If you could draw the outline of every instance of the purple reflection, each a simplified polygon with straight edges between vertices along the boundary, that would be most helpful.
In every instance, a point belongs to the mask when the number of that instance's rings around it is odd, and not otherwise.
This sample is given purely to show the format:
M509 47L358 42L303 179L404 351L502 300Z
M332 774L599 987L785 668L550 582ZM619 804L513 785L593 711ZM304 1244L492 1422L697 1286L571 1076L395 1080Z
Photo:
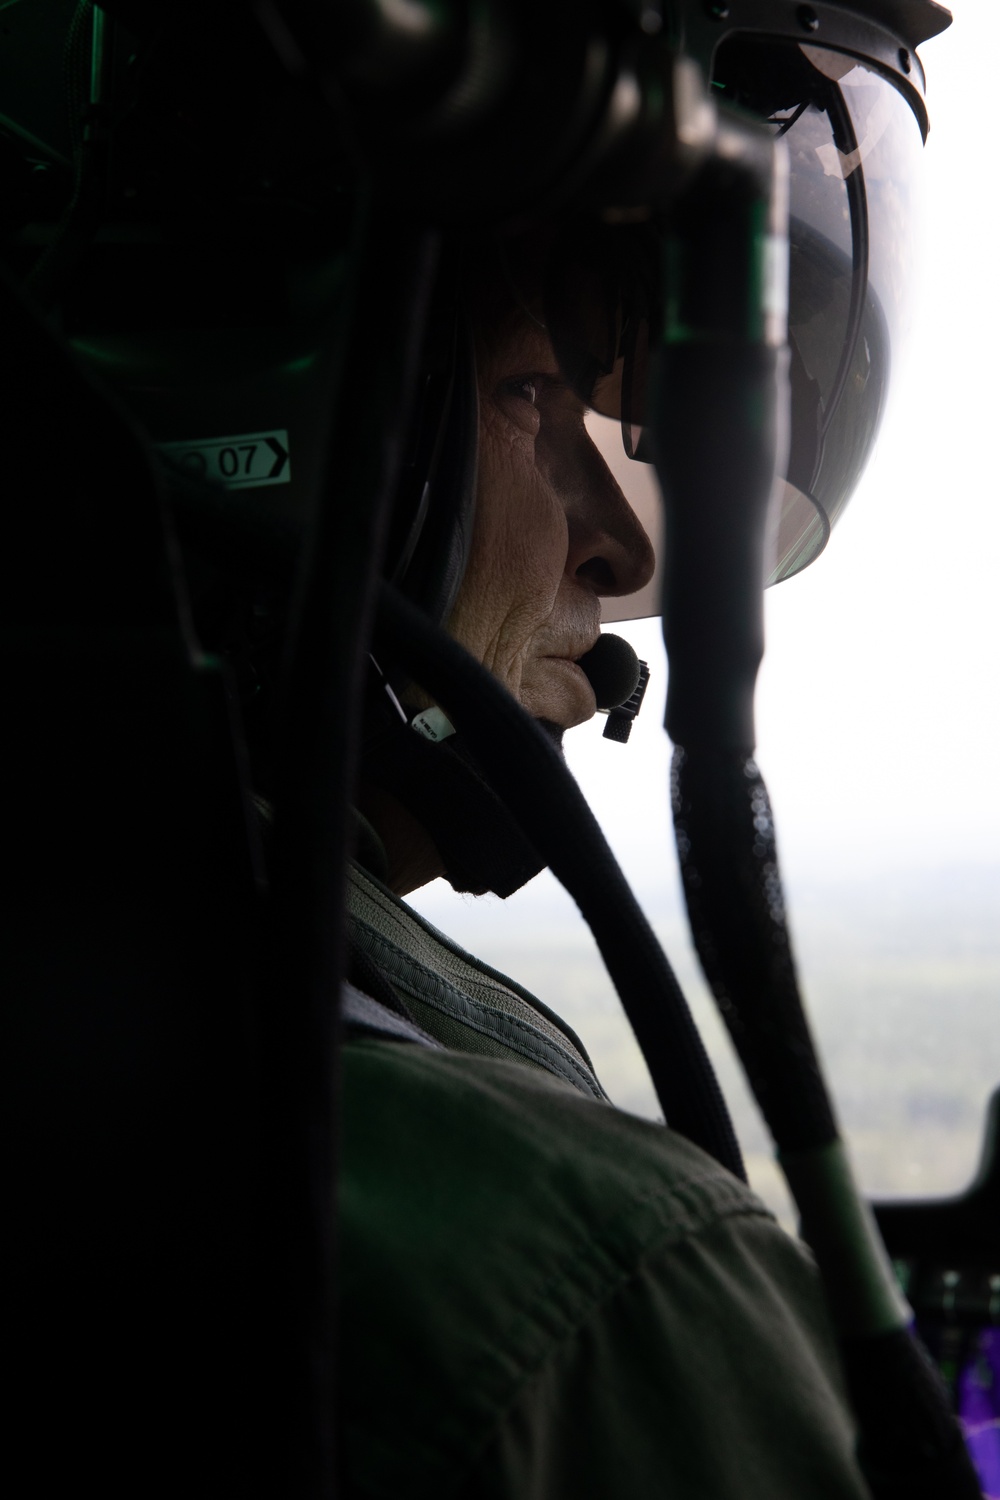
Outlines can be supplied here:
M1000 1500L1000 1326L982 1329L976 1336L970 1354L960 1372L957 1387L958 1414L970 1453L977 1470L985 1500Z

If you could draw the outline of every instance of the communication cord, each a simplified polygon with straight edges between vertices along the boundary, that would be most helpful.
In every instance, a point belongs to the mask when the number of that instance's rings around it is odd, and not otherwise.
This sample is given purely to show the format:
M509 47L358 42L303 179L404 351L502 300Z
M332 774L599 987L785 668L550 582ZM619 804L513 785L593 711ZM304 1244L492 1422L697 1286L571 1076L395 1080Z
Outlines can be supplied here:
M746 269L768 263L761 233L782 234L781 150L768 163L766 152L735 133L725 159L711 162L675 210L674 228L684 252L668 258L668 306L678 311L664 330L653 422L654 451L665 502L664 636L671 665L665 725L675 745L671 789L677 845L692 934L706 976L777 1147L778 1157L800 1214L802 1232L818 1262L859 1428L859 1458L875 1500L979 1500L979 1484L937 1372L911 1332L912 1317L896 1286L870 1211L857 1190L802 1005L786 922L769 799L754 758L754 685L763 650L765 547L774 477L783 472L787 402L787 357L782 329L766 330L770 289ZM748 302L727 327L720 319L719 285L744 287Z

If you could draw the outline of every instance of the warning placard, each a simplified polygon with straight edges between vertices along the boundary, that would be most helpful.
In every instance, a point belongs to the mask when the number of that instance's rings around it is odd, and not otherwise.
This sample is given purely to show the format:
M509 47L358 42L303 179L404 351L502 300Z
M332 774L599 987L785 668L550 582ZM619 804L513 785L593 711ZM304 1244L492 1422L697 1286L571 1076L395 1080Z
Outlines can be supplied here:
M159 443L156 447L180 466L200 476L221 483L231 489L256 487L290 482L291 476L289 443L287 429L275 430L223 437Z

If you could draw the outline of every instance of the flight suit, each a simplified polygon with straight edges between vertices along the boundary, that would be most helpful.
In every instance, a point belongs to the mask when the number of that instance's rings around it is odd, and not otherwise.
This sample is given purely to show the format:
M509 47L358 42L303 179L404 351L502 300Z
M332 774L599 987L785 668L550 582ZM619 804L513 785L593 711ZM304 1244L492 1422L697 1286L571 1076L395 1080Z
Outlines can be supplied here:
M640 1500L868 1500L853 1454L854 1433L815 1269L807 1250L784 1232L752 1192L694 1145L664 1127L617 1110L607 1102L578 1040L542 1007L530 1018L527 993L457 949L364 871L354 871L350 901L352 941L364 943L407 1003L412 1020L364 1018L365 997L348 1009L349 1038L343 1054L343 1149L341 1181L342 1419L344 1482L348 1496L506 1500Z

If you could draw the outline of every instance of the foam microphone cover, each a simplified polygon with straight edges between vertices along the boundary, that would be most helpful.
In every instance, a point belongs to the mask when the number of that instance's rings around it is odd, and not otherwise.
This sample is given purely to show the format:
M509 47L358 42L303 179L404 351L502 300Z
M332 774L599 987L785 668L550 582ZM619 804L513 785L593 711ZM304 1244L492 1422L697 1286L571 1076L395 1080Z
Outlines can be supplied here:
M640 675L640 664L637 655L625 639L610 633L602 633L590 651L580 658L578 664L590 681L599 709L611 709L625 703L636 689Z

